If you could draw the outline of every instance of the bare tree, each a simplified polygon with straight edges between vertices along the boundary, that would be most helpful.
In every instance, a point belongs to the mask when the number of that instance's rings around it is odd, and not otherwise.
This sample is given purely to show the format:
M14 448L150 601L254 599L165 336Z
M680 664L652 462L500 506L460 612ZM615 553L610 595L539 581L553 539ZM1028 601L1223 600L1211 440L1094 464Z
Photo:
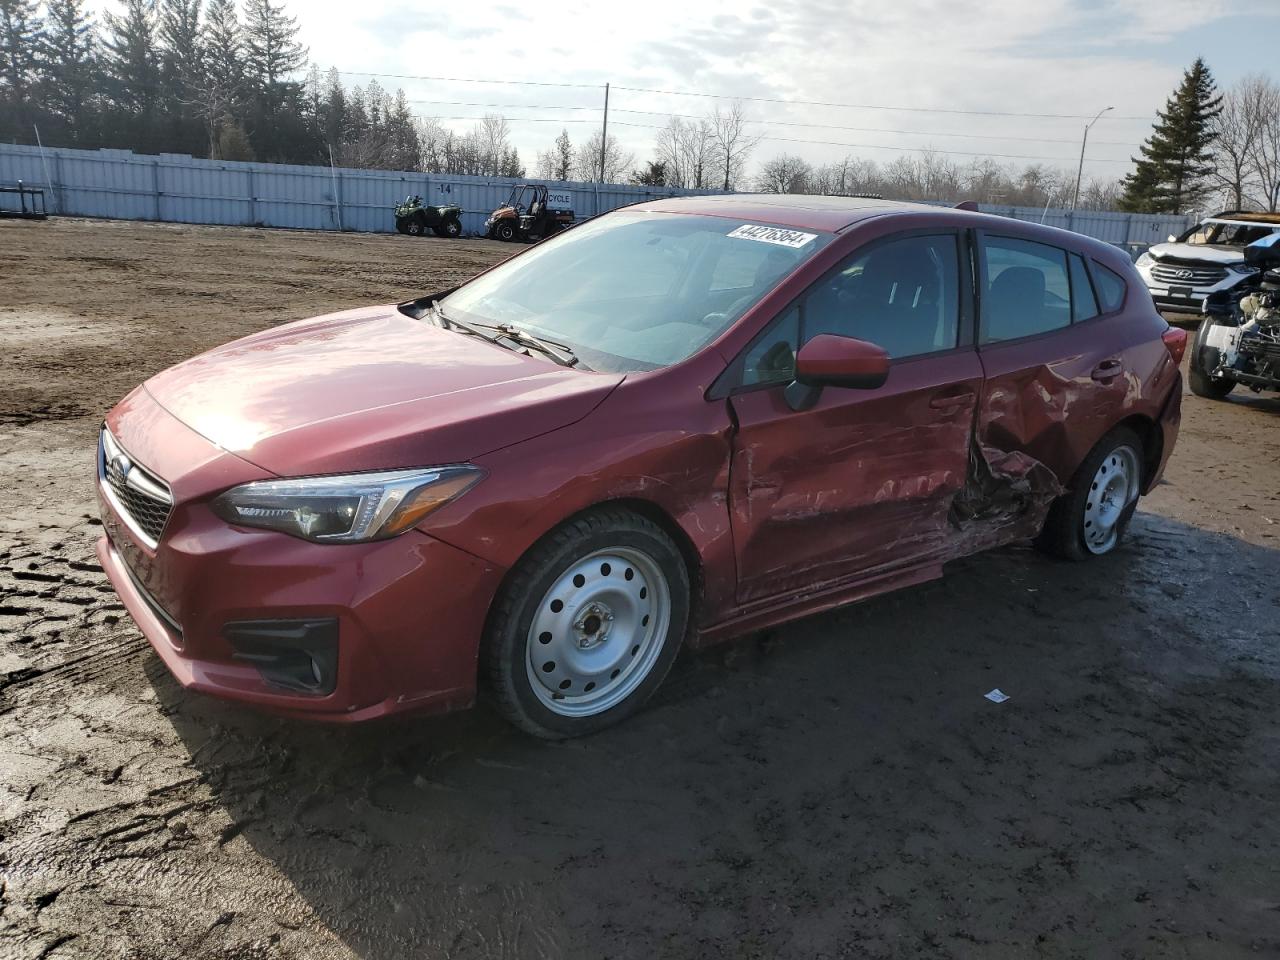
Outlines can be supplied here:
M1251 163L1253 174L1261 193L1258 205L1264 209L1273 210L1277 209L1277 198L1280 193L1280 87L1268 80L1259 87L1257 108L1261 117L1258 136L1251 154Z
M629 172L634 163L635 157L634 152L624 152L616 138L612 134L608 138L603 165L601 161L601 149L602 135L601 131L595 131L578 149L574 166L574 175L576 179L589 182L596 181L610 183L625 182Z
M658 135L655 151L660 162L665 164L668 185L701 189L709 186L712 178L714 134L710 124L705 120L687 121L678 117L672 117Z
M793 194L809 192L809 185L813 172L812 168L808 162L797 156L782 154L766 162L762 167L757 179L757 184L760 191L766 193L786 193Z
M712 133L713 152L722 188L727 192L741 176L749 155L761 138L747 131L747 120L740 102L736 101L723 113L718 106L707 120Z
M1256 184L1255 157L1266 120L1263 114L1271 81L1261 74L1251 74L1244 77L1224 94L1221 113L1214 119L1216 168L1213 176L1222 185L1226 202L1236 209L1245 208L1247 196Z
M478 136L485 175L497 174L509 149L510 126L504 117L494 114L486 114L476 130Z

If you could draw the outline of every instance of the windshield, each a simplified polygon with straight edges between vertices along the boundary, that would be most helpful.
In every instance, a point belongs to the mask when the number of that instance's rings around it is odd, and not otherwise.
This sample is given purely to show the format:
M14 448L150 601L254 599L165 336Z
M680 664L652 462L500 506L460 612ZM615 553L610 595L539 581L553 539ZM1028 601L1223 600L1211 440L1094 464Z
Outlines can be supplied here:
M1276 226L1208 221L1199 225L1184 237L1184 242L1197 245L1234 246L1242 247L1265 237L1280 229Z
M568 346L593 370L624 372L656 369L687 358L730 326L773 286L830 241L830 234L764 226L716 217L620 210L580 225L499 266L462 287L441 302L445 313L470 324L505 324Z

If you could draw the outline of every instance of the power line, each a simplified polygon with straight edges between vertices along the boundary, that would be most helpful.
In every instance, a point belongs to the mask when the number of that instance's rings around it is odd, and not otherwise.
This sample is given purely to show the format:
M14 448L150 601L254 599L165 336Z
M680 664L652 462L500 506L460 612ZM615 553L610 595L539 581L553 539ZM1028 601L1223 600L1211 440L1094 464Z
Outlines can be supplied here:
M1036 160L1063 163L1073 163L1075 158L950 150L927 147L902 147L878 144L853 143L849 142L763 136L759 139L763 141L812 145L837 146L856 149L888 150L903 153L914 153L927 152L948 155L997 159ZM592 118L502 117L504 121L516 123L589 123L594 125L597 121ZM614 121L617 125L640 129L662 130L663 126L623 121ZM423 117L419 119L428 119L458 121L483 121L484 116ZM1090 162L1129 164L1129 159L1090 158Z
M926 152L950 155L1000 159L1039 160L1073 164L1075 158L1028 155L1000 154L984 152L957 151L924 147L899 147L884 145L790 138L772 137L766 136L759 139L766 141L815 145L840 146L861 149L878 149L912 153ZM662 129L662 127L649 124L636 124L619 121L614 121L621 125L654 129ZM1128 159L1122 160L1112 159L1090 158L1090 162L1131 163Z
M663 90L659 89L617 86L617 90L672 96L686 96L736 101L876 110L952 114L959 115L1051 119L1068 119L1091 120L1091 116L1079 115L957 109L896 106L818 101L794 99L723 95L700 92ZM1106 119L1150 121L1150 116L1115 116Z
M746 122L763 125L905 135L998 141L1076 144L1079 140L1072 138L1028 137L1013 135L979 134L888 128L878 128L792 121L753 119ZM424 105L459 106L505 110L510 109L566 110L599 112L601 108L597 106L574 106L550 104L520 104L471 102L463 101L410 99L410 103ZM614 107L614 112L648 116L660 116L691 120L706 119L695 115L676 114L665 111L656 111ZM1136 149L1139 144L1131 142L1107 141L1095 140L1095 145L1115 146Z
M1080 141L1075 138L1026 137L1013 135L977 134L885 128L875 128L806 122L747 119L746 122L765 125L829 129L860 132L868 132L988 140L1075 144ZM681 119L698 120L705 118L694 115L673 114L665 111L646 111L614 107L615 112L635 114L676 117ZM1136 148L1138 143L1094 140L1095 145L1105 145Z
M337 70L338 74L348 76L366 76L390 79L438 81L445 82L529 86L571 88L603 90L603 84L568 83L559 82L505 80L397 74L362 71Z
M958 115L1070 120L1090 120L1090 116L1083 115L901 106L793 99L726 95L692 91L679 91L614 85L614 90L670 96L684 96L736 101L904 112L935 113ZM602 90L605 84L597 84L453 77L397 74L363 71L338 70L339 75L366 76L392 79L521 86L551 87ZM1151 121L1151 116L1113 116L1107 120Z

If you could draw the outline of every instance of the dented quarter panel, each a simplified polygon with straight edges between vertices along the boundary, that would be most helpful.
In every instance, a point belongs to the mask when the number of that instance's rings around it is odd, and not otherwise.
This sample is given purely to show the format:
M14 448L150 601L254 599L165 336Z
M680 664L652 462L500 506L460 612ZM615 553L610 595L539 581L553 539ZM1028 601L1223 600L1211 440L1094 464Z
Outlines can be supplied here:
M1081 463L1098 441L1121 421L1134 416L1156 424L1179 377L1176 367L1159 337L1165 322L1157 316L1146 317L1139 311L1102 317L1044 336L1007 344L987 345L979 351L986 378L977 433L979 445L995 454L1020 454L1045 465L1065 489ZM1094 379L1100 365L1118 360L1116 375Z

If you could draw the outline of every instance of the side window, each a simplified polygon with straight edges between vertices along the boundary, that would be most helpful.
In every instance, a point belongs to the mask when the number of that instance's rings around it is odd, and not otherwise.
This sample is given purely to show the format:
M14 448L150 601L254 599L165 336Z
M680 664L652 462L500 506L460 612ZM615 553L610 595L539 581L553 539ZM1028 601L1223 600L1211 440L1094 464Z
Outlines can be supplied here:
M1083 258L1075 253L1069 254L1072 312L1072 321L1076 322L1089 319L1099 314L1097 302Z
M1093 260L1092 271L1102 309L1106 314L1120 309L1124 301L1127 288L1126 281L1117 273Z
M795 365L795 355L799 341L799 306L792 306L780 319L772 324L765 333L748 350L744 358L742 386L750 386L765 383L788 382L794 379Z
M984 240L986 274L982 298L982 341L989 342L1017 339L1066 327L1071 323L1070 285L1066 251L1049 245L1013 238L987 235Z
M957 237L953 234L910 237L881 244L864 253L854 253L835 273L827 275L805 294L801 302L803 342L823 332L866 340L884 348L892 358L908 357L956 347L958 341L959 319L959 281Z

